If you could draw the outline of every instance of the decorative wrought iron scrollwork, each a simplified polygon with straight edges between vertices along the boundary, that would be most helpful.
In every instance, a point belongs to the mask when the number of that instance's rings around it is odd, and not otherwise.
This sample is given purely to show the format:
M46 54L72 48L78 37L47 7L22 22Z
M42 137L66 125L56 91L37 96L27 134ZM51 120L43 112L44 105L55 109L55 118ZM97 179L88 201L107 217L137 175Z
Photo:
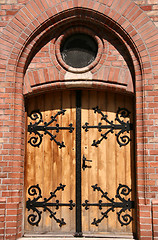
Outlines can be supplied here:
M51 116L51 120L47 123L48 122L44 122L44 125L38 125L43 122L41 112L38 110L32 111L30 115L29 116L31 119L32 120L36 122L34 124L30 122L30 123L28 126L28 131L30 134L34 133L34 136L30 137L29 141L27 142L29 143L34 147L39 147L42 142L43 134L40 133L41 131L44 132L45 136L47 133L50 137L51 142L53 140L59 147L60 148L65 147L64 142L60 142L56 140L56 135L54 135L48 130L55 130L57 134L60 130L69 130L70 133L72 133L74 129L74 128L71 122L68 127L60 127L58 123L55 125L57 126L50 126L50 124L57 121L57 116L62 115L64 115L66 110L61 109L60 112L59 110L55 116Z
M107 139L107 135L111 132L112 133L114 133L114 130L120 130L119 132L115 134L117 138L117 141L120 147L122 146L126 146L131 140L129 136L128 135L124 135L125 132L129 133L129 131L133 129L133 124L131 123L129 123L129 121L125 122L122 120L128 117L129 117L130 113L126 108L118 108L118 111L117 111L115 120L118 121L119 124L114 124L114 122L113 121L109 121L107 117L109 116L105 115L104 115L102 111L98 107L93 108L95 114L96 113L101 114L102 116L101 120L103 120L107 123L106 125L102 125L101 121L97 126L90 126L89 123L86 122L82 127L86 132L91 128L97 128L100 133L103 129L104 129L108 130L103 134L101 134L101 138L98 140L93 140L92 146L98 147L98 146L102 141L103 139Z
M117 187L116 196L114 196L120 200L120 202L118 202L114 201L114 198L110 198L108 197L108 193L103 191L97 184L91 186L95 192L96 190L102 193L101 197L106 199L108 202L105 203L101 200L98 201L98 203L89 203L88 199L84 201L86 202L82 204L83 208L84 206L86 210L88 210L90 206L98 206L101 211L103 207L107 207L108 208L105 212L101 212L102 216L102 217L98 219L94 218L92 223L90 224L97 226L104 218L108 218L108 214L110 211L114 212L115 210L115 208L121 208L121 209L118 213L117 211L118 219L118 220L122 226L130 224L133 219L128 213L124 213L128 210L129 211L134 208L134 201L131 201L130 198L127 200L123 197L129 195L129 194L132 190L126 185L119 184L118 189Z
M52 200L51 199L56 197L56 192L60 190L64 191L64 189L66 185L62 185L61 182L59 186L58 186L54 192L50 192L50 197L48 198L44 198L44 201L37 201L41 198L42 198L41 194L41 190L38 184L37 185L33 185L28 189L28 193L30 196L34 196L36 195L38 196L31 200L29 197L26 203L26 209L27 207L28 211L33 210L33 213L28 216L28 222L33 226L38 226L39 222L40 222L41 218L42 211L39 211L38 208L43 208L44 213L45 212L47 211L50 213L49 217L54 219L59 225L61 227L66 224L63 218L59 219L56 216L56 212L54 212L49 208L54 206L57 211L60 207L67 206L68 206L71 211L75 205L71 199L69 202L70 203L60 203L59 200L55 200L57 201L53 203L48 201Z

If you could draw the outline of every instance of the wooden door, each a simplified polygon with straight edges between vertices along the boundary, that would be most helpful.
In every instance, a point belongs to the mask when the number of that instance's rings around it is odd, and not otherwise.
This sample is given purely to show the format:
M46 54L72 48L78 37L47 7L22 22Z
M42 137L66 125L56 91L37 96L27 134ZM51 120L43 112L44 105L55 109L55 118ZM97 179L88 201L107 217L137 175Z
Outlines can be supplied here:
M71 92L65 92L63 95L61 91L54 93L49 93L32 98L27 101L27 145L25 167L25 178L26 200L25 228L25 232L30 234L40 234L53 232L57 234L71 233L75 233L75 210L74 206L75 200L75 133L74 128L76 119L75 93Z
M30 234L64 235L85 236L102 236L121 233L128 234L135 232L134 221L134 156L133 151L134 147L133 134L133 109L132 98L123 96L117 94L98 91L89 91L61 91L45 94L30 98L27 102L26 124L27 132L26 157L25 164L25 188L26 196L25 233Z
M133 150L134 146L133 135L133 104L132 99L114 93L83 91L82 96L82 158L84 157L87 167L82 170L82 215L83 221L82 230L85 235L99 236L104 235L113 235L117 236L118 234L125 235L135 232L134 225L134 198L135 194L134 179L134 159Z

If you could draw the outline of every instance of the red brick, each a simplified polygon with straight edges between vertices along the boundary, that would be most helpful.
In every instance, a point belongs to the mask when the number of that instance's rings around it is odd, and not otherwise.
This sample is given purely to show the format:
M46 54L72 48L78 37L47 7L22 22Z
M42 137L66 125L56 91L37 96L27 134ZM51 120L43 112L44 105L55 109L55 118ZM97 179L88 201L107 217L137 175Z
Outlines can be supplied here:
M145 11L151 11L152 9L152 5L144 5L140 7Z
M149 26L151 23L143 11L150 11L153 6L144 4L139 1L142 11L135 4L130 1L118 1L110 0L106 2L101 0L97 2L92 1L86 2L80 1L87 7L93 7L97 10L103 11L107 16L112 17L123 25L134 43L129 41L127 45L129 51L132 56L136 75L136 105L138 108L136 122L137 125L136 142L138 144L137 159L140 164L136 164L139 168L150 167L149 169L137 169L139 183L138 190L138 197L143 197L137 200L144 206L140 206L140 215L136 216L145 219L151 214L150 203L150 199L144 200L144 196L152 198L157 191L157 162L157 147L156 143L158 138L156 122L157 120L157 83L152 80L155 73L157 76L157 54L156 49L152 51L151 47L155 48L158 45L156 32ZM60 1L38 1L30 2L19 13L21 18L17 15L8 25L7 30L10 32L7 37L0 40L4 47L4 50L1 65L0 79L2 88L0 93L8 93L12 94L14 91L14 83L11 82L14 78L13 72L17 56L19 56L26 38L39 26L39 24L46 20L47 16L44 12L41 16L37 15L49 7L54 6L53 10L47 11L48 15L52 18L52 12L56 13L60 11L64 8L77 6L78 2L69 1L63 2L60 6ZM21 118L23 113L22 108L23 102L17 101L15 96L15 113L13 110L12 99L8 94L8 99L0 104L7 109L1 111L2 116L0 122L4 128L5 132L0 137L5 137L2 147L3 160L6 160L0 168L1 174L1 182L8 177L13 180L22 178L23 172L23 152L21 152L20 143L22 125L15 124L15 128L13 127L14 119L13 114L19 114ZM93 71L97 79L104 81L105 85L109 75L109 80L113 81L118 81L118 87L114 88L120 91L122 83L128 82L128 74L121 82L117 75L122 72L121 65L124 62L119 62L116 55L111 54L108 58L108 62L105 58L99 63L105 65L108 70L102 68L102 72L99 72L99 64ZM36 61L36 74L38 74L38 67L46 67L41 70L43 76L40 80L39 75L35 84L47 82L50 88L49 80L52 81L64 80L64 72L54 58L53 63L49 64L50 69L48 69L48 64L42 56L38 58L41 62ZM31 48L29 44L18 65L17 72L16 90L22 97L22 78L25 61ZM1 4L2 15L6 9L6 15L3 20L7 21L12 18L15 12L28 2L21 0L16 5L10 4ZM12 217L13 223L7 216L7 226L8 230L6 239L16 239L19 233L9 230L16 228L15 223L17 219ZM151 240L151 221L149 224L145 223L140 225L140 232L141 236L139 239ZM3 194L9 194L14 190L22 190L23 179L16 184L12 184L9 180L7 184L7 189L1 189ZM141 77L141 73L138 67L138 63L130 47L136 45L141 59L144 64L144 71L145 75ZM11 33L17 37L24 29L29 22L29 29L26 28L20 39L15 44L14 50L11 52L13 42L11 38ZM26 78L25 86L29 89L25 89L25 93L32 92L31 86L35 85L34 79ZM21 201L21 197L6 197L8 202L13 203L11 207L15 209L14 203ZM10 167L15 165L11 160L12 158L21 160L21 165ZM36 86L37 92L46 90L46 86ZM92 86L98 88L102 85L94 81ZM116 24L115 29L119 38L120 28ZM5 72L6 66L8 70L8 77L2 81L5 76ZM15 139L14 140L7 130L14 132ZM142 90L145 90L144 95L144 103L142 106ZM155 237L157 234L157 228L153 226L154 232ZM64 83L55 83L57 87L61 87ZM130 83L126 89L128 91L132 89ZM145 181L147 186L144 186L143 182L145 178L149 178ZM144 135L146 137L143 139L142 131L146 131ZM9 53L11 57L7 63L5 61L8 59ZM131 26L128 20L132 21L133 26ZM145 201L149 206L144 207ZM121 18L122 11L125 16ZM15 148L17 148L17 152L15 157ZM10 129L5 128L10 124ZM124 36L124 42L128 35ZM144 122L140 121L144 116ZM59 68L52 67L53 64ZM112 65L113 67L110 72L109 70ZM153 219L154 225L157 221ZM154 213L155 219L158 216ZM116 57L116 62L112 61ZM19 118L19 122L24 120ZM58 4L57 9L54 5ZM35 21L32 18L37 17ZM3 117L7 114L6 119ZM14 143L15 147L11 148ZM122 34L126 34L124 30ZM113 48L109 48L111 52ZM95 17L95 14L90 16ZM143 192L146 188L146 193ZM44 57L48 57L49 54ZM150 68L151 63L152 69Z
M0 229L0 234L4 234L4 229Z

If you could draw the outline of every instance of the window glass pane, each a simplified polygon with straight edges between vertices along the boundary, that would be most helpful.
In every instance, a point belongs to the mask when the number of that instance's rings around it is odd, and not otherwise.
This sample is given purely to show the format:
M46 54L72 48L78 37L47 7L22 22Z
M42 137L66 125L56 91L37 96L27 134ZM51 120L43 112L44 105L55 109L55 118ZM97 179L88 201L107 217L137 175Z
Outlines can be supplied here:
M98 48L96 41L90 36L85 34L76 34L67 38L62 45L60 50L61 52L62 58L63 60L66 64L75 68L81 68L86 66L93 62L97 54Z

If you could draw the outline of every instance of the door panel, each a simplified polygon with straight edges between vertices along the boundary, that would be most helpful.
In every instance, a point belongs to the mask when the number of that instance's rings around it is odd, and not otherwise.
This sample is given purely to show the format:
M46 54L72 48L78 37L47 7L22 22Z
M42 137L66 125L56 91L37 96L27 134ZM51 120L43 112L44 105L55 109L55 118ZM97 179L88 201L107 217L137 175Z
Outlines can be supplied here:
M48 203L56 203L56 200L59 200L59 203L67 203L71 200L75 201L75 132L70 133L69 130L59 130L59 133L55 130L48 130L49 133L45 134L44 131L39 132L43 135L41 144L37 147L33 146L29 143L27 145L25 168L25 179L26 201L29 197L32 201L33 198L38 196L39 191L37 187L35 188L37 195L31 195L27 193L30 186L38 184L41 191L42 197L35 202L43 202L45 198L50 198L50 192L54 192L61 184L65 185L64 189L57 190L55 194L56 196L49 200ZM75 96L73 93L69 92L62 94L62 92L53 93L49 93L29 99L27 105L28 118L27 119L27 124L38 122L38 117L33 121L29 116L33 110L38 110L41 112L43 121L37 125L41 126L51 121L51 117L56 115L62 109L66 110L64 114L58 115L52 123L47 127L52 126L56 127L56 123L63 127L68 127L71 122L75 127ZM47 208L45 212L43 207L37 209L42 210L40 222L36 225L39 215L31 210L26 209L25 228L26 233L61 232L75 232L75 209L69 210L69 206L59 206L58 210L56 206ZM30 135L28 131L27 136L27 141L29 142L31 137L33 136L37 137L39 135L32 133ZM31 213L37 216L33 220L33 215L30 217L31 225L28 221L28 217ZM48 134L50 133L56 136L55 140L50 140L51 136ZM56 142L64 143L65 147L60 147ZM65 223L60 228L60 222L62 222L62 218ZM51 212L47 209L51 209L54 214L50 218Z
M133 121L133 99L129 97L109 92L83 90L85 91L59 91L45 94L27 99L27 140L25 166L25 189L26 195L25 232L29 234L33 234L70 235L81 236L83 231L83 236L102 236L120 233L129 234L135 232L135 216L133 203L135 194L134 171L134 145L132 125ZM123 202L127 206L125 212L121 211ZM131 215L133 219L131 222Z
M111 203L103 196L101 191L94 190L93 186L97 185L104 192L108 192L107 196L111 199L113 197L115 202L120 202L120 199L116 198L116 192L120 184L126 185L130 188L132 188L132 197L130 192L127 197L133 200L134 192L134 183L132 187L132 175L134 171L133 146L133 137L131 132L122 134L121 136L126 135L130 137L131 141L126 145L121 147L117 141L117 137L115 134L119 133L120 129L113 129L113 132L109 132L103 140L95 146L93 146L93 141L97 142L97 140L102 139L101 135L108 131L110 129L101 129L99 133L98 128L92 128L92 126L98 126L98 123L102 123L102 125L110 125L112 120L114 125L119 125L119 123L116 119L116 115L119 107L128 109L131 113L133 110L132 102L124 96L111 93L99 92L91 93L82 91L82 126L84 126L87 121L89 127L86 132L84 127L82 130L82 156L84 155L88 160L92 160L92 162L87 162L88 167L84 170L82 170L82 201L84 204L87 199L89 204L90 205L85 205L82 214L84 225L83 223L82 229L85 234L100 234L121 232L128 233L135 231L132 223L126 226L129 220L123 221L122 216L121 218L122 222L119 221L117 213L122 209L120 208L114 208L114 212L111 211L107 212L110 207L103 206L100 210L98 206L92 206L100 200L104 203ZM118 116L125 122L133 122L133 115L122 117L120 113ZM97 106L101 111L101 113L93 111ZM101 118L106 115L109 123ZM132 215L127 209L126 213ZM106 213L107 211L106 217L101 213ZM128 192L126 187L123 189ZM85 206L89 208L87 211ZM120 196L125 197L125 194ZM120 223L124 224L122 227Z

